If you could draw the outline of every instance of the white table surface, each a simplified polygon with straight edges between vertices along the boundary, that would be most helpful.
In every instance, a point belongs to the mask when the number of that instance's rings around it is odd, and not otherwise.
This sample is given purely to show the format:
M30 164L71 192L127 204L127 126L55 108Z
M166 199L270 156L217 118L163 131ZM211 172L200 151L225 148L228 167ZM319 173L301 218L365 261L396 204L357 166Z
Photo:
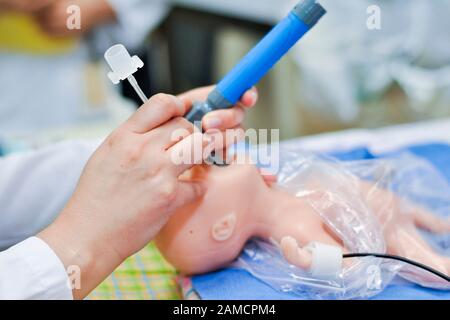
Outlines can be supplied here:
M299 138L283 142L284 145L294 145L307 150L322 152L329 151L345 151L361 147L365 147L375 154L392 151L415 144L440 143L445 143L450 144L450 117L445 119L416 123L401 125L378 129L355 129L306 137Z

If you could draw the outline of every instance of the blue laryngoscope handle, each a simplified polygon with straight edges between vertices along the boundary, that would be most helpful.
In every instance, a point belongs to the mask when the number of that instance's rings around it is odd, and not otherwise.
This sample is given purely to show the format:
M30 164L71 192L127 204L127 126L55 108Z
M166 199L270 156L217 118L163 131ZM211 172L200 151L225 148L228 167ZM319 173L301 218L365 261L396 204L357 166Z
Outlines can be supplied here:
M303 37L311 28L298 18L292 11L288 16L273 28L271 32L264 37L243 59L216 87L216 93L221 95L229 104L228 106L221 106L222 108L231 106L238 102L245 92L259 82L264 75L294 46L297 41ZM214 108L220 108L220 106L214 106Z
M230 108L237 103L244 93L258 82L319 20L327 11L315 0L301 0L297 6L290 12L286 18L279 23L242 59L240 63L233 68L208 96L207 102L196 102L186 116L189 121L197 123L202 119L205 114L214 110Z

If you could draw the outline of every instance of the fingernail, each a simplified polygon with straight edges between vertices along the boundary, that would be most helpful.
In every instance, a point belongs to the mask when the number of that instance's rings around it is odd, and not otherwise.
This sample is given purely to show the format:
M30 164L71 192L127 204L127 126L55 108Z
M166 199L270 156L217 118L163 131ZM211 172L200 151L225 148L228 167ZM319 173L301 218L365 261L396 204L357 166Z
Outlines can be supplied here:
M235 121L240 124L245 120L245 112L238 112L235 117Z
M207 129L218 128L222 125L222 120L220 118L212 117L214 118L209 118L205 120L205 125Z
M256 104L258 97L257 93L255 91L251 91L250 94L252 102L252 104Z
M178 98L179 97L173 96L172 97L173 99L179 109L183 112L185 112L185 102Z

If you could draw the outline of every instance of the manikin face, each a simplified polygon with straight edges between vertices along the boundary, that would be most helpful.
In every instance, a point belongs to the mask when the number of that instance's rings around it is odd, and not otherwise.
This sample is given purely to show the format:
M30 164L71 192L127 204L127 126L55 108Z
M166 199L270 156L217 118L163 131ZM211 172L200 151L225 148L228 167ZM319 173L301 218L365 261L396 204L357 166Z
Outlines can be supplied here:
M225 167L199 167L192 170L188 179L205 180L208 190L203 199L182 208L175 213L156 239L156 243L165 257L177 268L185 273L208 271L221 266L225 263L233 260L239 253L247 240L252 234L253 207L260 191L268 188L259 173L256 167L252 165L232 165Z

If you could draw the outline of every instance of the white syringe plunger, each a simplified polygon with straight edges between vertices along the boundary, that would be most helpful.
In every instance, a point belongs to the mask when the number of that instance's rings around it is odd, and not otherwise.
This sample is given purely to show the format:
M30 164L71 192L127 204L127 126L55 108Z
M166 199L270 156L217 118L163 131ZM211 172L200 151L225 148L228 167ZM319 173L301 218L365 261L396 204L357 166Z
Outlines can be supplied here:
M143 61L137 56L131 56L123 44L117 44L108 49L105 53L104 57L110 67L112 71L108 73L108 76L113 83L117 84L122 81L133 75L139 69L143 67L144 65Z

